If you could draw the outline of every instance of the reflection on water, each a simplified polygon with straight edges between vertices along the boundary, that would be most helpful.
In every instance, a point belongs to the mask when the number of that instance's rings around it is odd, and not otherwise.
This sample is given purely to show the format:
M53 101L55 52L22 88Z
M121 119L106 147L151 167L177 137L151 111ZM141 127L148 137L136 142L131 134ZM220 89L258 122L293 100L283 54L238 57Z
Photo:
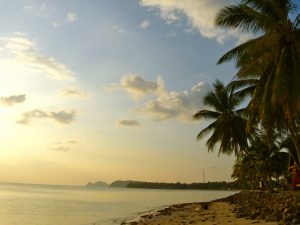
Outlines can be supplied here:
M119 224L123 220L135 216L137 213L146 211L155 208L177 203L201 201L209 201L215 199L224 197L234 193L229 191L197 191L157 190L137 189L115 188L106 188L95 190L90 190L79 187L35 185L0 184L0 224L3 225L102 225Z

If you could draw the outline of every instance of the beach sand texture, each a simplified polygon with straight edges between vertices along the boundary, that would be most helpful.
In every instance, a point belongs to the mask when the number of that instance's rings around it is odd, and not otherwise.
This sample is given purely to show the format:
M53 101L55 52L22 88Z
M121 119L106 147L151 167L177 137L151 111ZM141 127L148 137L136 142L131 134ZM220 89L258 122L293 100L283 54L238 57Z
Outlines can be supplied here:
M221 202L215 202L211 203L199 203L183 204L170 206L166 208L153 213L141 215L139 219L121 224L142 225L185 225L189 224L198 225L216 225L220 224L229 225L247 225L254 224L275 225L279 223L275 222L267 222L260 220L251 220L243 218L237 218L232 211L232 207L229 203Z

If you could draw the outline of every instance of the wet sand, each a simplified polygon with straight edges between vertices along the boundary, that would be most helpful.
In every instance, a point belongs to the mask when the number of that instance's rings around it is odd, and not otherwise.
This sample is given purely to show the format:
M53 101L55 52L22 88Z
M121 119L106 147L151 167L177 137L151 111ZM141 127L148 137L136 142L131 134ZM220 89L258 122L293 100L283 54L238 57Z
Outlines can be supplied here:
M197 203L183 204L173 205L161 210L154 212L140 215L137 219L130 221L121 223L123 224L138 225L183 225L187 224L200 225L216 225L220 224L229 225L245 225L256 224L273 225L277 225L277 222L266 222L262 220L253 220L242 218L237 218L233 212L233 207L229 203L221 202L215 202L211 203Z

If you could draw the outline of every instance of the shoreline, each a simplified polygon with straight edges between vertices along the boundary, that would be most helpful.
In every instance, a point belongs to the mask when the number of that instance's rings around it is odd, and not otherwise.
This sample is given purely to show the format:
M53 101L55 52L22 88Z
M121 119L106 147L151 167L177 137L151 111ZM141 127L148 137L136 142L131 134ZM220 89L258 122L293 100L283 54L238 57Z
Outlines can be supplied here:
M272 192L250 191L242 191L228 197L214 200L210 202L200 202L177 204L170 205L159 209L154 209L137 215L134 219L130 219L121 223L121 225L180 225L188 224L197 225L202 225L233 224L242 225L259 224L263 225L288 224L297 224L300 220L300 200L299 202L300 193L290 192Z
M276 225L279 223L273 222L267 222L263 220L252 220L244 218L238 218L233 212L233 206L226 202L220 202L212 201L214 202L191 203L179 204L171 205L163 209L158 210L140 214L134 219L122 222L121 225L166 225L170 224L175 225L189 224L200 225L212 225L223 224L227 225L232 224L248 225L252 224L271 225Z

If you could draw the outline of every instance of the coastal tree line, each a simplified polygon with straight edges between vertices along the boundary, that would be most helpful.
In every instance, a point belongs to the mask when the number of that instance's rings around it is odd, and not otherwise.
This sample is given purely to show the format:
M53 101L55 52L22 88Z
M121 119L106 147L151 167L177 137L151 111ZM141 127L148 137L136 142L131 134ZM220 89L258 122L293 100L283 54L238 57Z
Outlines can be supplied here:
M290 0L243 0L239 3L227 6L219 11L215 19L216 26L223 28L235 29L245 32L251 32L255 34L255 38L249 40L231 49L218 60L217 65L232 61L236 63L237 72L230 83L224 84L218 79L213 85L213 90L204 97L204 103L208 108L199 111L194 115L194 119L208 119L212 121L208 126L199 132L197 138L201 139L210 134L207 140L208 152L218 148L219 154L233 154L237 157L232 176L237 184L246 188L257 188L261 182L267 188L272 188L284 180L289 180L288 166L289 158L293 160L297 169L299 170L300 154L300 128L299 124L300 104L300 14L296 15L297 4Z
M135 182L133 181L128 183L127 188L138 188L157 189L183 189L194 190L198 189L209 190L225 190L234 188L234 186L232 182L224 182L226 181L221 182L217 182L197 183L189 183L191 184L177 182L177 183L154 182Z

